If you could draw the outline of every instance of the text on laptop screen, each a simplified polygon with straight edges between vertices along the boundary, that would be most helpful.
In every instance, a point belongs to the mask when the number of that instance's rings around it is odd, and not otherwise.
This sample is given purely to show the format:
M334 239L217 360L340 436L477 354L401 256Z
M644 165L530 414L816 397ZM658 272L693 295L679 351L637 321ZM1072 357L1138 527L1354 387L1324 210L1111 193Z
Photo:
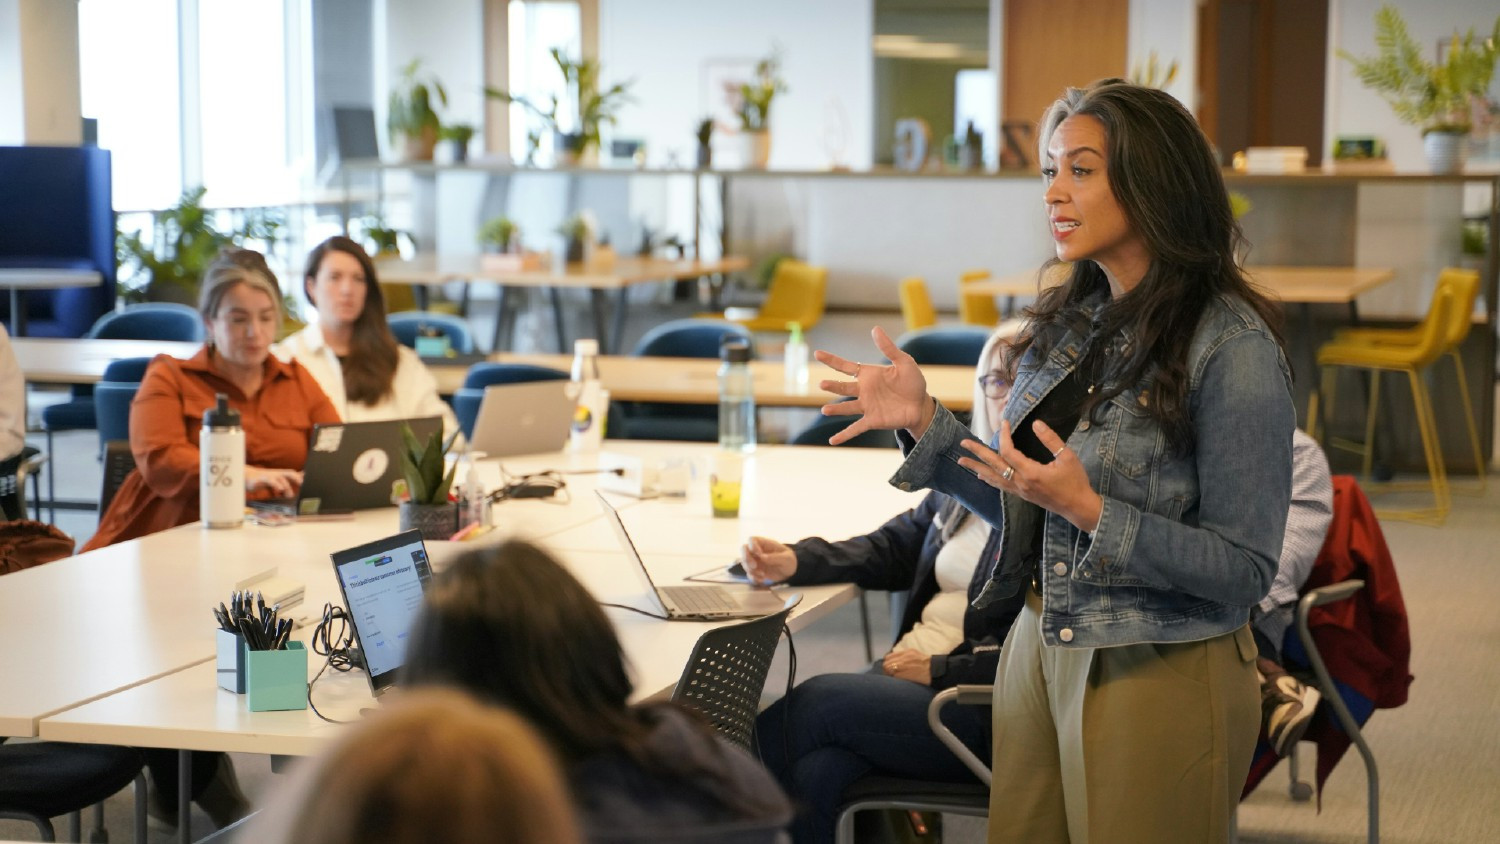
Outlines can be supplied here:
M430 576L430 569L423 544L419 541L337 566L351 617L357 631L368 670L373 678L401 668L413 620L422 604L425 582Z

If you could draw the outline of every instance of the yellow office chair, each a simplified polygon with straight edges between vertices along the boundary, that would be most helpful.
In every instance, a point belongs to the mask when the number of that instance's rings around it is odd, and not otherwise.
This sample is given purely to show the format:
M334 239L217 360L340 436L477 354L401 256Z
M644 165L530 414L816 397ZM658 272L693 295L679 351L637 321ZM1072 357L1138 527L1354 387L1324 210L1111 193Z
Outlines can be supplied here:
M804 332L809 330L820 321L825 309L828 269L824 267L810 265L787 257L778 263L770 284L768 294L757 315L748 319L732 320L755 332L786 332L788 322L798 322ZM699 314L703 318L726 319L723 313Z
M1388 345L1334 339L1319 348L1317 356L1322 375L1321 393L1326 396L1328 416L1332 417L1336 399L1337 371L1339 367L1370 370L1371 378L1363 444L1336 438L1328 440L1328 445L1362 454L1362 480L1367 489L1390 490L1411 488L1410 484L1371 484L1370 479L1382 372L1404 372L1408 377L1429 477L1428 482L1416 486L1429 488L1434 499L1431 508L1375 509L1378 516L1436 525L1444 523L1451 506L1450 493L1431 401L1422 373L1447 351L1446 344L1452 312L1458 308L1458 292L1452 284L1438 284L1426 318L1415 329L1416 343ZM1309 409L1310 434L1317 437L1318 393L1313 394Z
M964 292L964 286L971 282L988 280L992 277L988 270L972 270L961 274L959 280L959 318L962 323L990 327L997 325L1001 319L1001 315L995 304L994 297L986 294L968 294Z
M1437 287L1452 287L1456 306L1451 310L1444 341L1447 347L1445 354L1453 360L1479 483L1477 487L1469 486L1453 491L1483 496L1487 486L1487 464L1483 456L1461 348L1473 324L1472 316L1480 285L1479 273L1475 270L1445 268L1438 277ZM1421 342L1422 325L1401 329L1353 328L1337 331L1335 335L1336 342L1365 343L1381 346L1411 346Z
M936 314L924 278L913 276L901 280L899 284L900 305L905 324L905 330L909 332L922 328L933 326L937 324Z

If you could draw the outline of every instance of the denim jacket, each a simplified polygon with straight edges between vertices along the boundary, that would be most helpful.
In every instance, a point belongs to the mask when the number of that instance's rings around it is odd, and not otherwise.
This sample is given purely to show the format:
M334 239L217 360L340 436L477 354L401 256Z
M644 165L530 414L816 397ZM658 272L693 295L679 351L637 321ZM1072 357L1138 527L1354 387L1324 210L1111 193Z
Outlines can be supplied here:
M1276 570L1290 498L1292 433L1295 423L1288 365L1270 331L1244 302L1220 296L1203 312L1188 354L1189 399L1195 445L1186 455L1174 452L1146 407L1145 382L1121 392L1096 413L1097 423L1084 416L1067 441L1104 503L1095 532L1082 533L1059 515L1047 511L1043 529L1042 632L1046 645L1072 647L1104 647L1139 643L1195 641L1231 632L1247 623L1250 608L1268 593ZM1000 530L1005 544L1002 496L956 462L969 453L958 445L971 434L942 406L920 442L899 433L907 458L890 482L903 490L930 488L948 493ZM1015 428L1078 363L1086 338L1070 331L1042 361L1033 347L1024 355L1003 416ZM1027 588L1033 574L1022 564L1000 571L999 556L992 564L988 583L976 602L979 607Z

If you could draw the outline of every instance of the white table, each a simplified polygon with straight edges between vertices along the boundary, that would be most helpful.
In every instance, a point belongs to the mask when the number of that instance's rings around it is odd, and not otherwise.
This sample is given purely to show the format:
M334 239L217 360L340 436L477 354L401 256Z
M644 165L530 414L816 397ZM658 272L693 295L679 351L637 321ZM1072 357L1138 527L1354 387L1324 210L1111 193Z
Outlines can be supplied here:
M102 273L92 270L31 268L0 268L0 287L9 288L11 315L10 334L17 337L25 336L26 316L20 294L21 290L54 289L97 286L103 283Z

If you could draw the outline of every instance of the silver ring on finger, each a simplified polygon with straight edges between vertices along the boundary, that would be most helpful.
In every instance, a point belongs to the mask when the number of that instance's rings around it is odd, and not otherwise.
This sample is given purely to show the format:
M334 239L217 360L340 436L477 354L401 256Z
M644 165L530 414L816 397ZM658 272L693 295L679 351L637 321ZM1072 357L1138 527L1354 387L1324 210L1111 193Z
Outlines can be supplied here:
M1015 473L1014 467L1008 465L1006 470L1001 475L1001 479L1007 482L1011 480Z
M862 364L856 361L855 366L855 371L852 376L857 380L859 377Z
M1065 444L1051 454L1054 458L1054 459L1058 458L1061 453L1067 449L1067 447Z

